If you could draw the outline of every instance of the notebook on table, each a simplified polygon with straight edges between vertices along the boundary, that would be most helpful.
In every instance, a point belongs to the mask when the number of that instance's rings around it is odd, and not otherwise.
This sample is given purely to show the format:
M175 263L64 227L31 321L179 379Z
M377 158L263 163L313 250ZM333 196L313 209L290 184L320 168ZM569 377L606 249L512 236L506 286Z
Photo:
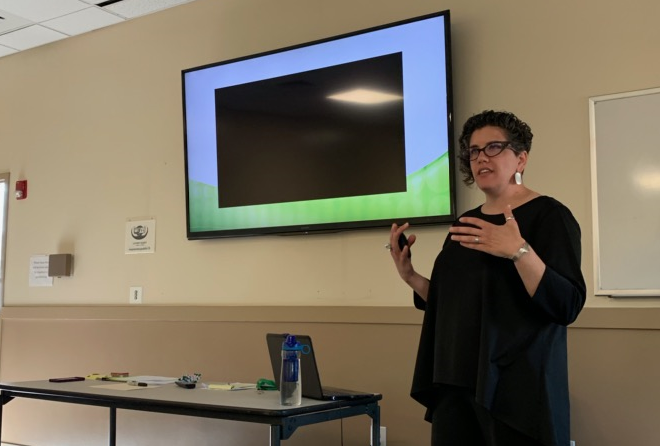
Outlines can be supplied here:
M301 363L300 363L302 386L302 396L308 398L320 400L342 400L362 398L372 396L372 393L361 392L333 387L322 386L312 343L311 337L307 335L295 335L297 340L300 344L309 346L309 352L301 354ZM266 338L274 377L278 390L280 387L281 348L287 334L267 333Z

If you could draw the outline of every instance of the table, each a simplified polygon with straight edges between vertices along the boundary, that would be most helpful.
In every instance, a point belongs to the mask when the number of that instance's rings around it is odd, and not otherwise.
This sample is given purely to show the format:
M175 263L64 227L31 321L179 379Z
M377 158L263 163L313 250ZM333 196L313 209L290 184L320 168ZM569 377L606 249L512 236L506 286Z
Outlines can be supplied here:
M282 440L288 440L298 427L360 415L368 415L372 420L372 438L375 445L380 444L380 409L378 403L383 395L375 394L360 399L341 401L321 401L303 398L300 406L283 406L279 404L279 392L250 390L230 391L202 389L185 389L172 384L144 387L129 391L112 390L112 383L90 380L74 382L54 383L45 380L7 383L0 383L0 442L2 431L2 415L4 406L16 397L104 407L109 408L109 446L116 446L116 409L144 411L248 422L270 425L270 446L279 446Z

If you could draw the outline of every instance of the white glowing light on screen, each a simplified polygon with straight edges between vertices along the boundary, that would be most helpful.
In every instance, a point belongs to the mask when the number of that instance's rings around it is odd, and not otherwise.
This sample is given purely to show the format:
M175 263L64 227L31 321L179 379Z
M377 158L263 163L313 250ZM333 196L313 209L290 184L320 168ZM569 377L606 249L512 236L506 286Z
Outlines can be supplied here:
M359 88L352 90L342 92L328 96L329 99L362 104L380 104L394 101L398 101L404 98L400 95L379 91Z

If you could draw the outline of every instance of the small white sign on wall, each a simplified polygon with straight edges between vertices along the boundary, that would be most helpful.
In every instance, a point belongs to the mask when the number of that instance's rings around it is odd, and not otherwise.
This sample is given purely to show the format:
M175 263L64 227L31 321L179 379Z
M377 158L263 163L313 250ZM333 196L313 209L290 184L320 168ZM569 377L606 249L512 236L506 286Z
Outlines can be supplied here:
M125 254L136 254L155 253L156 222L154 218L150 220L130 221L126 222Z
M49 255L34 255L30 257L29 280L29 287L38 287L53 286L53 277L48 277Z

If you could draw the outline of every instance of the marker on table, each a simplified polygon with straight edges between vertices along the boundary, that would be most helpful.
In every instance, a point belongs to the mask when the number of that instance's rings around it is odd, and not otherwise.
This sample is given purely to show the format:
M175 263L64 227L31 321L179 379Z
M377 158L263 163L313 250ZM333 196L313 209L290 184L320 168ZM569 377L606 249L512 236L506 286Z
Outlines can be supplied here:
M147 387L148 385L148 384L144 382L132 381L128 381L127 384L133 386Z

